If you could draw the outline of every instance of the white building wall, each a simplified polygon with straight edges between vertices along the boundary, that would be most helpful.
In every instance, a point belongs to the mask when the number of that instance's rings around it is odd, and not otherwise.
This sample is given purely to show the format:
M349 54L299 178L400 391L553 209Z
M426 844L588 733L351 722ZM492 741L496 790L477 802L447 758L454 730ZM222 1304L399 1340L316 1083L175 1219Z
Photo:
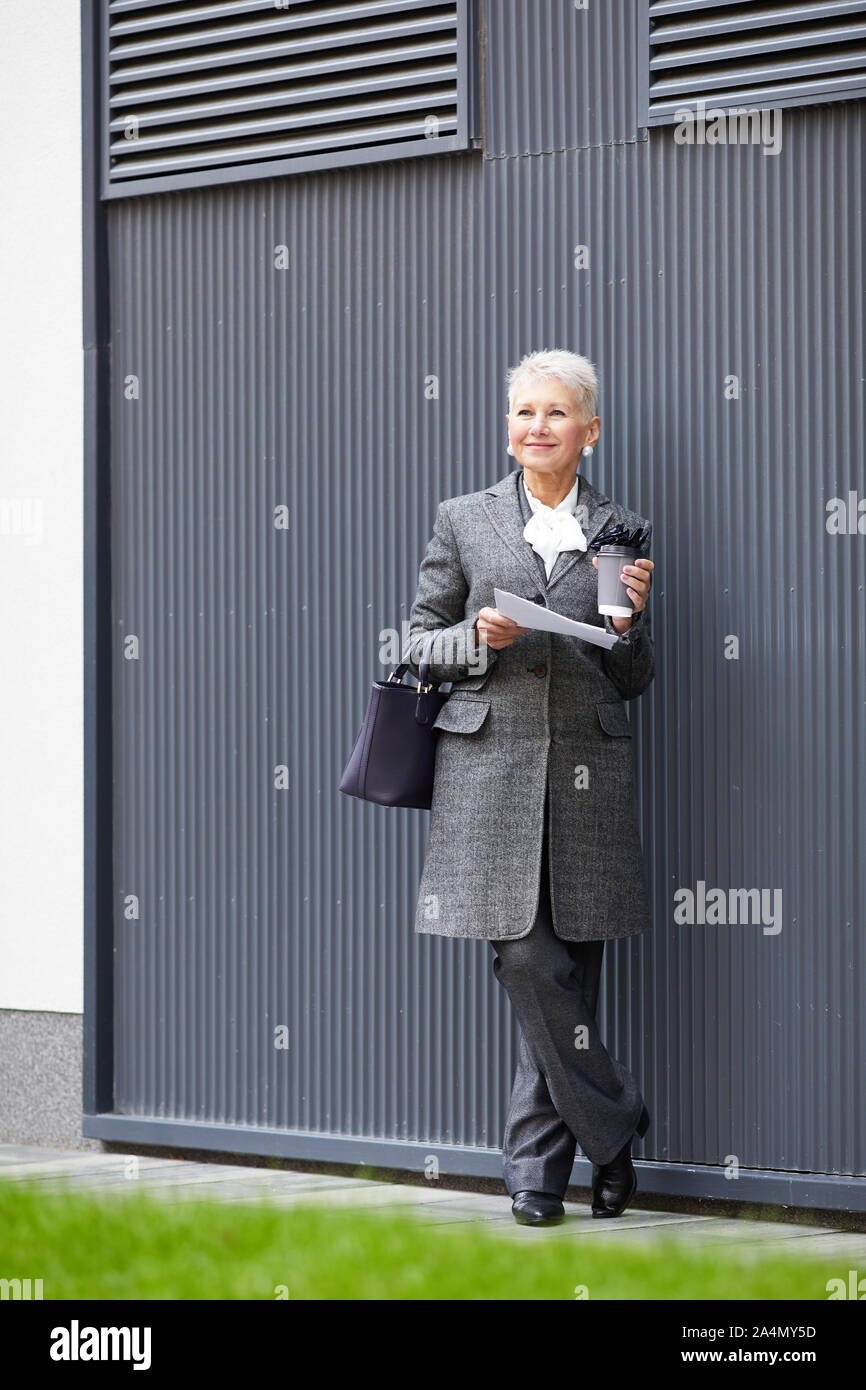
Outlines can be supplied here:
M82 1008L82 431L83 427L80 11L77 0L0 0L0 166L4 182L0 216L0 627L2 633L0 697L0 1010L80 1012Z

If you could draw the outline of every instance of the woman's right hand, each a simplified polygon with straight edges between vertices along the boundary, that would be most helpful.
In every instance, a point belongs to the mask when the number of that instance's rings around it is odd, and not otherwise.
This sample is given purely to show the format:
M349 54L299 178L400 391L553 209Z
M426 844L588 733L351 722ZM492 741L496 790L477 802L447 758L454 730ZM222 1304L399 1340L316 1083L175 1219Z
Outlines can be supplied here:
M520 635L530 632L532 629L520 626L513 620L506 617L493 607L483 607L476 618L475 627L480 640L495 650L500 650L509 645Z

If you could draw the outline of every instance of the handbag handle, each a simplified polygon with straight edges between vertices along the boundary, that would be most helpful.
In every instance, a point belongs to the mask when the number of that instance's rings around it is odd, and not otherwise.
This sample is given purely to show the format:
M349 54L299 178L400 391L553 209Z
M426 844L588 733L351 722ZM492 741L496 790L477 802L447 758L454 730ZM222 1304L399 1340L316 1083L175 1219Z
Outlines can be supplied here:
M415 712L415 718L417 723L424 725L429 722L429 713L426 704L421 697L433 690L435 682L428 682L427 678L429 671L429 657L433 642L437 634L437 629L432 629L425 641L422 654L419 661L419 674ZM401 662L389 676L387 683L402 683L402 677L409 668L407 662Z

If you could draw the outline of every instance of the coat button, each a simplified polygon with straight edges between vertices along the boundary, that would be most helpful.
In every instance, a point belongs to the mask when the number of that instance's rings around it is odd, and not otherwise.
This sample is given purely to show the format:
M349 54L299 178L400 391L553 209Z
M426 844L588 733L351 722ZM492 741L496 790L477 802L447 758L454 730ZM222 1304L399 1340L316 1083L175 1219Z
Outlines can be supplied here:
M544 595L539 594L535 596L533 600L535 603L542 604L544 603Z
M543 663L538 663L533 669L534 673L540 678L546 676L548 667Z

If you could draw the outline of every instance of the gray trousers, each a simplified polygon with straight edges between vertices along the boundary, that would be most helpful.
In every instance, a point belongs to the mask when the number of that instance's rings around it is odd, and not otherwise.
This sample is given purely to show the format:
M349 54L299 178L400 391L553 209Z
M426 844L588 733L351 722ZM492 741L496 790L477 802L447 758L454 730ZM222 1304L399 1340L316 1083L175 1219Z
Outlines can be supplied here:
M520 1026L520 1048L503 1143L504 1176L510 1195L529 1188L562 1197L569 1184L577 1145L594 1165L609 1162L632 1136L644 1102L635 1077L606 1051L597 1028L596 1016L604 941L566 942L554 933L550 906L547 808L541 865L541 885L537 915L530 933L516 940L492 940L494 976L508 994Z

